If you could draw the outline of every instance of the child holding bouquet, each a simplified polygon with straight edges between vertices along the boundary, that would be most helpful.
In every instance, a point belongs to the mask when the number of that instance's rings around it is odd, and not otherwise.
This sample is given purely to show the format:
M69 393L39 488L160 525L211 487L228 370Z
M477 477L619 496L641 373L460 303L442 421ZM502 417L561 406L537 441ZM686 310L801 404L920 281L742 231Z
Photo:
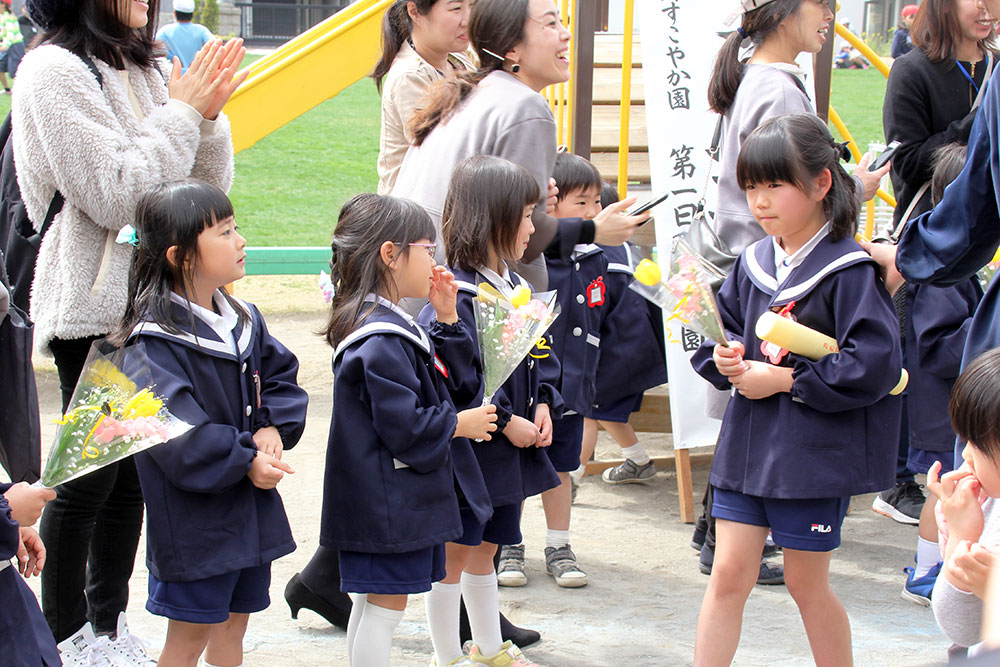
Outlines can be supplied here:
M197 665L203 651L206 664L228 666L242 663L242 642L250 614L268 608L271 562L296 548L276 485L293 469L282 460L282 451L295 445L303 432L308 396L296 383L298 365L295 356L270 335L257 308L225 293L223 286L244 277L245 241L236 226L230 201L219 188L194 178L160 185L140 199L136 215L137 248L131 264L128 307L116 339L144 347L155 387L173 414L194 426L188 433L134 456L148 512L147 563L150 572L147 610L169 619L166 641L158 663L164 667Z
M343 205L334 235L331 279L336 288L325 336L333 348L334 402L328 449L320 545L340 551L341 590L355 594L347 631L348 658L355 667L389 666L393 631L402 618L408 595L427 591L445 576L445 543L463 536L462 507L472 521L485 524L493 509L468 437L489 440L497 419L494 405L458 411L453 402L473 403L481 382L469 360L475 357L474 339L456 312L457 286L451 273L434 265L434 224L418 204L387 196L360 194ZM402 298L428 299L435 312L435 323L426 331L398 305Z
M851 633L847 614L828 581L831 552L840 545L840 529L851 495L877 491L892 484L900 415L899 399L888 395L900 377L901 357L897 318L873 261L853 239L858 211L853 182L840 166L841 146L835 143L824 123L811 114L786 114L767 120L746 139L737 162L737 178L755 218L769 236L747 247L719 292L718 302L729 345L704 344L691 359L696 371L720 389L737 389L725 412L711 474L717 530L714 566L700 612L695 647L695 665L730 665L737 648L745 602L759 575L760 554L770 529L775 542L784 548L785 582L798 606L817 665L851 664ZM814 361L758 339L754 329L759 316L770 310L837 339L840 351Z
M477 663L526 667L530 664L516 645L502 640L499 622L499 603L494 558L499 544L521 544L520 518L523 499L559 486L560 481L544 450L552 441L552 417L561 411L561 398L553 385L558 377L558 364L548 339L541 339L490 400L496 406L497 432L490 443L473 445L490 496L493 512L488 522L477 521L470 510L462 509L463 535L447 545L446 578L433 586L425 601L437 665L449 665L463 658L459 634L459 597L464 598L469 618ZM501 158L482 155L463 160L454 171L444 207L442 231L449 265L459 287L457 314L468 330L477 332L475 305L481 282L509 297L515 289L530 290L530 284L508 267L520 259L534 230L531 216L539 197L538 184L526 169ZM430 321L434 310L428 305L421 314L421 321ZM482 373L483 361L477 353L472 361L476 371ZM469 405L478 405L483 401L480 393Z

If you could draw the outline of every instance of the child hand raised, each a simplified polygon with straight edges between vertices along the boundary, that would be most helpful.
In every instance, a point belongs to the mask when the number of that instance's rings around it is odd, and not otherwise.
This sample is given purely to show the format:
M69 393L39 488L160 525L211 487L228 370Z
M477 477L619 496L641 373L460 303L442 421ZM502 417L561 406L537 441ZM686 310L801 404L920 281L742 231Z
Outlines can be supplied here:
M431 285L428 299L436 314L436 319L443 324L454 324L458 321L458 317L456 305L458 289L453 273L443 266L434 266L431 281Z
M948 538L946 549L950 554L960 541L978 541L984 526L984 517L982 509L982 489L971 468L966 464L939 478L940 462L935 462L928 471L927 489L939 499L941 511L945 518Z
M468 409L459 412L454 437L462 437L487 441L491 439L490 433L496 431L496 405L489 404L481 407Z
M293 468L276 457L258 450L258 455L254 459L250 470L247 475L255 487L266 490L275 488L282 479L285 473L294 474Z

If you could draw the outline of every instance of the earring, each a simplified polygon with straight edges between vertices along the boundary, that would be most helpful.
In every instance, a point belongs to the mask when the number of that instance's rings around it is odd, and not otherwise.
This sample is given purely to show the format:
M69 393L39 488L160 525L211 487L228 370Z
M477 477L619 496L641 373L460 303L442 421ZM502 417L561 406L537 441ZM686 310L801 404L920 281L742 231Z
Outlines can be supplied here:
M516 63L512 65L511 70L512 73L516 73L520 71L521 68L520 65Z

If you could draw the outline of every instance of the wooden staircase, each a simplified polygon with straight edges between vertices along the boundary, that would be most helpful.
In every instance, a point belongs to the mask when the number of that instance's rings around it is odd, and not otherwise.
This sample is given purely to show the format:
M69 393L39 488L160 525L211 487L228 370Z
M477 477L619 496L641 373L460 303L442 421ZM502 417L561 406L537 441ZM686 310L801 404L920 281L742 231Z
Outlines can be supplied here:
M623 39L621 34L596 33L594 47L594 72L592 122L591 160L598 168L604 178L613 183L617 183L618 171L618 150L620 131L621 74ZM628 179L630 183L649 184L650 174L644 100L644 84L641 63L641 46L637 37L633 40L631 87L631 97L632 105L630 110Z

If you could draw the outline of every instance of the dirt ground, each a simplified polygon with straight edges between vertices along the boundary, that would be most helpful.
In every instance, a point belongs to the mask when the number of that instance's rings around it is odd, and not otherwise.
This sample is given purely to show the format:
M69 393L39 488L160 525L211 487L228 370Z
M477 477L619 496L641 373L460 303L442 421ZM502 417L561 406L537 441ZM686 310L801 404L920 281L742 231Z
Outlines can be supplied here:
M693 529L679 520L676 478L672 472L661 472L651 484L610 487L596 477L585 478L573 509L572 545L591 582L583 589L561 589L545 574L542 554L545 527L539 500L528 501L524 519L529 585L519 589L501 589L501 607L512 621L540 630L543 640L526 651L531 659L548 667L687 665L691 663L698 610L708 578L697 571L697 555L688 544ZM329 347L313 333L323 325L323 304L312 278L249 278L238 284L237 294L260 305L272 333L297 354L301 365L299 380L311 397L307 429L301 442L284 457L298 471L279 485L298 545L296 552L274 563L269 609L251 618L244 662L246 666L346 665L345 633L305 609L292 621L282 595L286 581L308 561L317 545L332 384ZM855 497L832 568L833 586L847 608L852 624L856 665L936 665L945 661L947 642L937 627L930 610L902 600L899 594L903 581L902 566L911 565L918 531L877 515L871 509L872 496ZM746 606L742 641L734 665L807 665L813 662L794 602L783 587L756 587ZM395 635L393 665L427 666L432 654L421 596L414 596ZM129 623L134 632L149 641L156 656L165 638L166 621L145 611L147 574L142 544L131 584ZM44 447L50 442L58 409L58 384L50 361L37 359ZM668 435L643 439L652 454L665 452L671 445ZM598 458L612 458L619 454L604 432L598 445ZM708 466L695 466L694 481L698 499L707 479Z

